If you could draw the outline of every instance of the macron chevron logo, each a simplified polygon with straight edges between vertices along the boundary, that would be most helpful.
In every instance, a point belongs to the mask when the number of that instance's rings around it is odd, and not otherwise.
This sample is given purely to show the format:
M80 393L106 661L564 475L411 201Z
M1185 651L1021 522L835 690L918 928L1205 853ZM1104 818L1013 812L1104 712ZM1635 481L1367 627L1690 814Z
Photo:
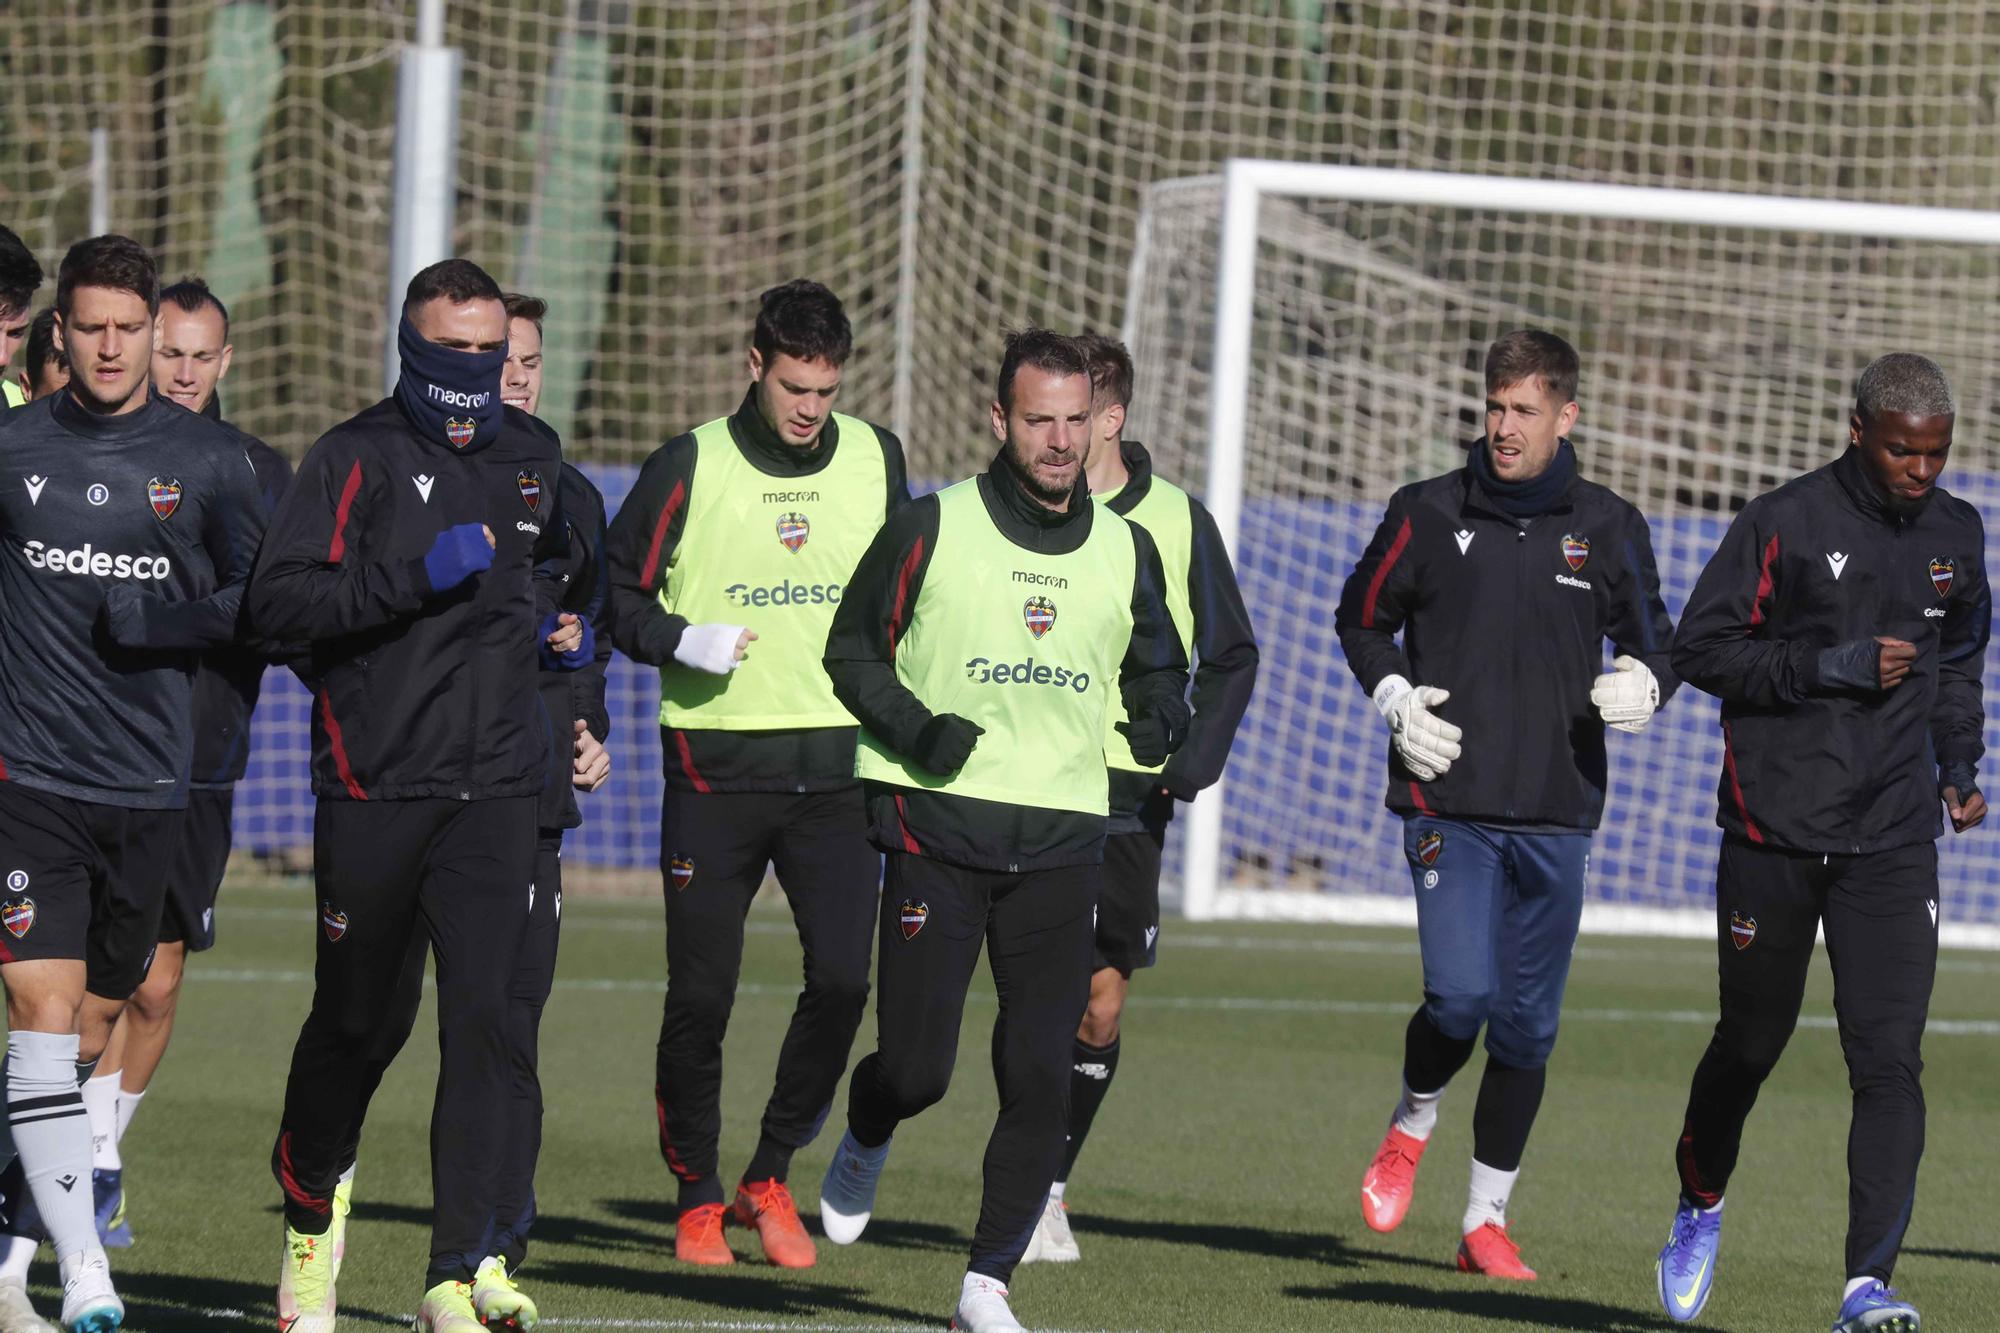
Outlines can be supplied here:
M431 495L435 479L433 475L415 475L412 479L425 503L427 503Z
M1827 559L1836 582L1840 577L1849 558L1847 553L1834 552L1827 554Z
M1455 540L1462 555L1466 554L1475 534L1470 529L1459 529L1454 534Z
M24 483L30 496L31 505L38 505L39 497L45 487L47 478L43 476L31 476L24 478Z

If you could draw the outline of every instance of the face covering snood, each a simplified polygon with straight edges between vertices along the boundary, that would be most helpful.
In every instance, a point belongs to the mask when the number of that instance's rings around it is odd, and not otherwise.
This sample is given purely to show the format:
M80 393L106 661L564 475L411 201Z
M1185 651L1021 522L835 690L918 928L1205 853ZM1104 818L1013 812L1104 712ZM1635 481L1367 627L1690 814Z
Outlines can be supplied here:
M507 355L507 346L484 352L444 348L422 337L405 314L399 323L398 341L401 369L394 397L424 439L444 444L461 453L483 448L498 437L504 415L499 386Z

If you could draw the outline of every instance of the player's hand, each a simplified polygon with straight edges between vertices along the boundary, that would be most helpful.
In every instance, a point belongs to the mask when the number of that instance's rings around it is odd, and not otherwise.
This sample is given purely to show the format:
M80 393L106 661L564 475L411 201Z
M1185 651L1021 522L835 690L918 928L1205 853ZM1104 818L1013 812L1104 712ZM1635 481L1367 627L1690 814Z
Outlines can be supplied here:
M962 768L976 746L978 737L984 734L984 728L956 714L945 713L933 716L920 731L910 757L923 769L949 778Z
M594 630L589 622L570 613L556 613L545 617L539 628L541 639L540 651L544 668L555 671L577 670L589 664L595 652Z
M585 792L595 792L607 782L611 774L610 752L589 730L586 722L580 719L575 722L574 757L572 782L574 787Z
M497 551L497 540L489 525L481 524L479 529L483 535L489 551Z
M676 661L692 669L723 676L735 670L747 656L748 645L758 638L755 632L740 626L718 623L687 625L673 654Z
M438 533L422 563L433 594L441 594L454 589L475 575L491 567L495 549L493 534L485 525L467 523L454 526Z
M557 655L573 654L582 644L585 632L585 623L574 614L565 612L558 615L555 621L556 628L545 635L544 642Z
M1133 759L1143 766L1150 768L1163 763L1171 752L1166 727L1157 717L1148 716L1143 718L1115 723L1113 728L1126 737Z
M1612 661L1612 670L1596 677L1589 698L1606 724L1615 729L1631 733L1642 732L1659 705L1660 695L1658 681L1644 663L1628 655L1620 655Z
M116 583L105 592L103 607L106 629L113 643L125 648L144 648L147 644L147 613L150 606L159 603L159 598L130 584Z
M1876 636L1875 641L1880 647L1878 663L1878 687L1883 690L1893 689L1908 676L1916 660L1917 650L1912 643L1889 637Z
M1409 772L1420 781L1431 781L1444 774L1461 754L1462 729L1438 716L1432 710L1448 701L1450 692L1436 687L1414 686L1401 676L1392 675L1378 684L1373 700L1390 727L1393 745Z
M1953 786L1945 786L1941 793L1955 833L1962 833L1982 822L1987 810L1984 794L1973 788L1970 797L1961 799L1959 789Z

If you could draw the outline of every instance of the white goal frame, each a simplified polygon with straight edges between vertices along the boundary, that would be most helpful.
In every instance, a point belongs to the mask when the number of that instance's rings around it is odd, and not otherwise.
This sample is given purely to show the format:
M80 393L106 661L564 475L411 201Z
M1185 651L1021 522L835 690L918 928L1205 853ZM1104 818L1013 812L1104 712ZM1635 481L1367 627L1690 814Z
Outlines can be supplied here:
M1209 458L1204 499L1234 560L1240 525L1260 204L1266 196L1650 222L1659 224L1845 235L2000 247L2000 212L1379 168L1237 158L1227 161L1223 176L1208 428ZM1220 783L1193 802L1186 819L1181 908L1188 920L1232 918L1346 921L1363 924L1415 924L1414 902L1406 897L1267 891L1227 887L1222 878L1222 796ZM1585 931L1710 937L1715 926L1707 911L1586 903L1583 925ZM1124 334L1130 346L1150 263L1149 247L1156 205L1194 186L1213 186L1214 177L1161 181L1147 191L1132 263ZM1946 925L1945 944L2000 949L2000 926Z

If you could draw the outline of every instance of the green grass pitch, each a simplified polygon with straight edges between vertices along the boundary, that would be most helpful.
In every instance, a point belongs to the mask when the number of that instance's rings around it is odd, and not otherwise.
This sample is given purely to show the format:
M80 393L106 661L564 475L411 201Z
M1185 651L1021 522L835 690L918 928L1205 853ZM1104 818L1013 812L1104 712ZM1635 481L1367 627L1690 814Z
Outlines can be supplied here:
M1586 939L1578 953L1545 1105L1511 1209L1514 1232L1542 1279L1525 1287L1500 1287L1452 1272L1478 1063L1446 1099L1409 1222L1386 1238L1362 1226L1355 1193L1396 1091L1402 1027L1419 988L1413 935L1400 930L1166 923L1158 968L1137 978L1120 1073L1070 1191L1083 1263L1023 1267L1012 1286L1016 1311L1031 1328L1135 1330L1577 1330L1606 1333L1671 1327L1655 1310L1651 1271L1674 1201L1669 1151L1714 1005L1712 946L1684 941ZM539 1183L543 1213L525 1281L553 1329L941 1329L950 1314L977 1205L980 1156L995 1101L984 1040L994 1013L988 977L978 977L951 1096L900 1132L869 1234L852 1248L822 1244L820 1266L798 1275L766 1267L742 1232L737 1267L693 1273L671 1261L671 1182L656 1150L651 1081L663 962L661 917L655 904L571 899L565 914L560 977L542 1032L548 1120ZM288 1055L308 999L315 914L308 889L230 886L218 911L222 944L191 967L174 1047L124 1146L136 1247L113 1258L139 1333L269 1326L281 1227L268 1161ZM1841 1280L1847 1098L1822 954L1800 1031L1753 1118L1732 1192L1715 1296L1698 1328L1744 1332L1828 1327ZM2000 1329L2000 956L1959 953L1944 958L1928 1044L1929 1148L1899 1281L1936 1330ZM417 1303L426 1250L428 1116L436 1057L430 1012L376 1100L364 1142L342 1295L342 1328L403 1324ZM743 978L727 1049L725 1174L745 1164L795 986L799 954L781 905L753 911ZM793 1181L810 1222L837 1120L797 1161ZM56 1298L45 1261L31 1289L46 1312ZM872 1014L855 1055L873 1045Z

